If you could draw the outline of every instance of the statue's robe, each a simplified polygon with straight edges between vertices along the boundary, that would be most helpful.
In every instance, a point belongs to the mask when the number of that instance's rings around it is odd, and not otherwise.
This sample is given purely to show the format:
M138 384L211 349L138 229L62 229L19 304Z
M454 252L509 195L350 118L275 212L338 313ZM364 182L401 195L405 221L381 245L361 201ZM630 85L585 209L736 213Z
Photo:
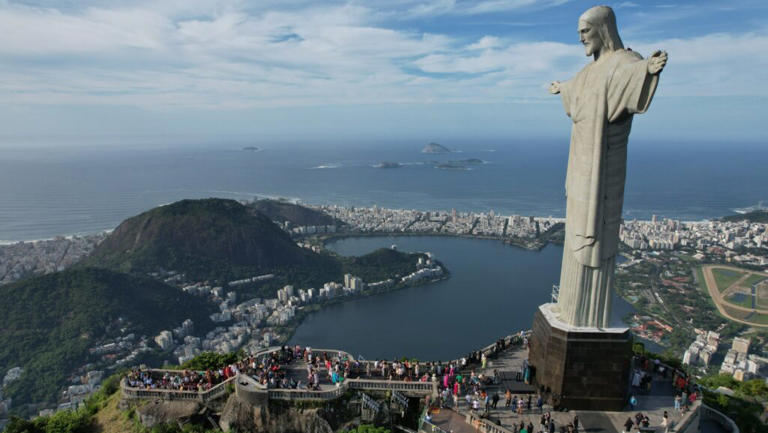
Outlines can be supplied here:
M631 50L620 49L603 55L585 67L571 80L560 84L560 92L566 113L573 121L566 181L566 235L558 302L561 320L573 326L603 327L609 325L611 293L621 219L626 171L627 143L634 113L644 113L648 109L658 82L658 75L648 74L648 61Z

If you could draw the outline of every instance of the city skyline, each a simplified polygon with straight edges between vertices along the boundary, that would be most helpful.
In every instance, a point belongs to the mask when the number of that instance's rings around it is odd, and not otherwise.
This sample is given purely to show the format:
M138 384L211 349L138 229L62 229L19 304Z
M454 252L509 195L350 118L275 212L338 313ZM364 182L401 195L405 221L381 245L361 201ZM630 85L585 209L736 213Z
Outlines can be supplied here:
M0 2L0 22L9 32L0 47L6 61L3 76L3 131L7 137L53 136L148 135L245 136L260 140L315 141L444 137L559 137L570 125L561 112L560 101L545 92L549 81L568 79L588 61L576 35L577 17L593 3L561 0L401 1L380 4L370 1L303 1L250 3L233 0L210 2L109 2L32 0ZM653 140L662 136L678 138L753 141L760 139L759 120L764 117L768 88L758 79L768 60L768 6L758 1L745 0L724 5L718 2L608 2L616 10L625 45L647 55L662 47L671 57L654 111L637 123L634 138Z

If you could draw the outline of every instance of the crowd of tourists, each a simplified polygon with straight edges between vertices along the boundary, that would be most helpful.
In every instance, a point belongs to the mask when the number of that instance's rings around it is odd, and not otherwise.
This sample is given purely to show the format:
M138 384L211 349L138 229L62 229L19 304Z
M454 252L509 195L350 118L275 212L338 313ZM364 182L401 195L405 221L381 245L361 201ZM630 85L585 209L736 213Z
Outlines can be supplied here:
M181 370L177 372L165 371L151 371L135 369L128 373L126 380L128 386L133 388L170 390L183 391L206 391L232 377L236 376L239 372L236 365L232 365L218 369L199 372L188 370Z
M127 386L134 388L174 390L181 391L205 391L241 373L249 376L266 388L300 389L298 388L319 389L321 371L325 371L331 383L340 383L349 373L352 367L347 356L342 353L330 354L326 352L319 354L313 353L311 348L293 347L285 346L265 354L248 356L238 362L215 369L210 369L203 371L181 370L177 372L133 369L126 377ZM305 385L288 373L288 366L298 360L304 360L307 364L307 381Z

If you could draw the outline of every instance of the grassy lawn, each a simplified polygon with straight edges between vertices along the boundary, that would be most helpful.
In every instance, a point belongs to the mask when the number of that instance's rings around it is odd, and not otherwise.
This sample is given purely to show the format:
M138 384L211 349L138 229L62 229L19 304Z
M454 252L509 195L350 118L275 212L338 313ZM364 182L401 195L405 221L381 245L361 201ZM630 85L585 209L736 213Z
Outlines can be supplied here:
M766 279L766 277L759 275L755 275L753 274L744 281L743 285L747 287L751 287L754 284Z
M763 286L759 288L758 289L758 297L757 302L759 307L762 308L768 308L768 287Z
M711 269L716 282L719 291L722 292L729 287L745 274L737 271L722 269Z
M746 320L746 317L752 314L752 312L733 309L734 308L730 308L726 305L723 305L723 307L728 314L732 317L742 320Z
M742 320L752 323L762 325L768 324L768 314L763 314L744 311L737 310L729 308L728 306L724 305L726 312L733 317Z
M731 304L749 308L753 307L752 306L752 296L741 293L735 293L725 297L725 301Z

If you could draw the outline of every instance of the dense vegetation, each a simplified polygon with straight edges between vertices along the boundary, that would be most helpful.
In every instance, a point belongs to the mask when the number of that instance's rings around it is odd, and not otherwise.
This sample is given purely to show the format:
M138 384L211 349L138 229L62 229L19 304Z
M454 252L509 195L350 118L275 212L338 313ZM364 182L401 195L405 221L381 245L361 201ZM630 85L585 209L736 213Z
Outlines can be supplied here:
M378 427L374 425L370 424L362 424L354 429L347 431L347 433L391 433L391 430L384 427Z
M186 318L191 318L199 331L206 331L211 325L208 316L214 309L201 300L160 282L147 278L137 277L96 268L79 268L37 277L0 287L0 297L4 300L0 305L0 365L9 367L22 366L24 371L20 379L8 385L4 391L13 398L14 407L18 408L29 402L53 403L70 375L89 358L88 349L103 339L121 334L121 328L139 335L153 335L162 330L177 326Z
M249 206L270 218L271 220L281 222L289 222L295 226L313 226L336 225L342 225L342 223L334 218L322 212L299 205L283 201L271 200L259 200L249 205Z
M760 420L763 413L763 406L761 402L768 400L768 386L763 379L755 379L742 382L736 381L731 375L720 374L705 377L699 380L700 384L708 388L704 395L704 403L730 417L739 427L741 432L748 433L763 433L768 432L768 427ZM712 392L719 387L725 387L735 392L733 396Z
M120 374L116 374L104 380L100 389L85 401L85 404L76 410L70 411L59 411L52 415L37 418L31 421L12 416L3 433L89 433L93 431L93 417L105 406L107 401L119 388Z
M196 371L201 371L217 369L221 367L235 363L245 358L245 354L241 349L240 351L223 354L212 352L203 352L179 366L179 369L191 370Z
M35 418L34 420L27 420L12 416L3 433L89 433L101 431L96 420L100 412L106 410L110 400L114 400L115 394L119 388L120 374L116 374L106 379L99 390L86 400L84 405L75 410L59 411L52 415ZM159 424L151 429L143 428L134 419L132 431L152 433L221 433L219 429L211 430L200 424L189 423L180 428L178 424ZM136 417L132 410L122 414L125 416Z
M426 257L425 255L416 253L405 253L394 250L390 248L382 248L363 256L355 257L341 257L343 273L348 273L359 277L368 282L374 282L383 280L397 276L403 276L415 271L417 262L419 257Z
M322 269L331 264L328 258L297 246L290 237L266 216L233 200L219 199L183 200L169 205L158 207L124 221L99 245L85 262L90 265L101 266L121 271L145 273L160 270L171 270L184 271L190 278L199 280L212 279L222 281L257 275L262 273L288 269Z
M343 280L343 275L348 273L361 278L368 283L409 274L415 271L418 258L425 255L417 253L407 253L385 248L383 248L362 256L356 257L346 257L335 255L324 255L327 259L325 267L305 267L278 271L275 278L264 283L238 288L238 292L245 297L253 296L269 298L275 297L277 290L288 284L293 285L297 288L318 288L327 282L334 281L339 282Z

